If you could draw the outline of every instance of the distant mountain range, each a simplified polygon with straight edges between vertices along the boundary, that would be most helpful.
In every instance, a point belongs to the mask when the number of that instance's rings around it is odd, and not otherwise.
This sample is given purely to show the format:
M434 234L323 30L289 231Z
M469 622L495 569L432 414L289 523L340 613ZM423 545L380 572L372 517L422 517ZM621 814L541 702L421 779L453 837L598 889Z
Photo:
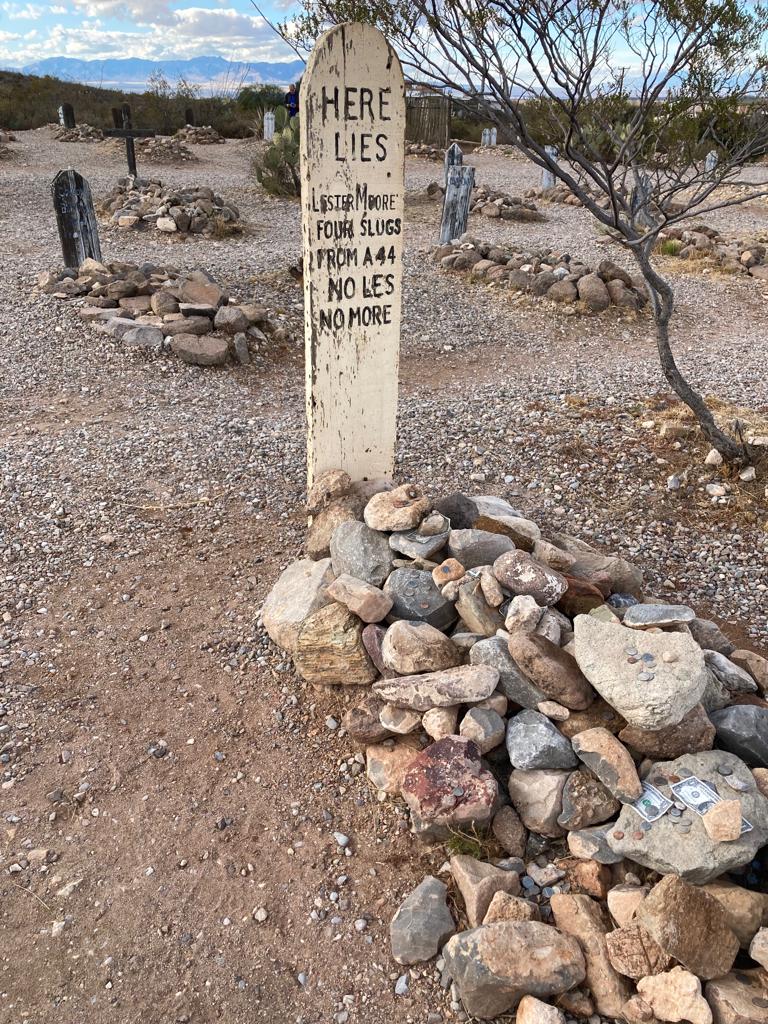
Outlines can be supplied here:
M287 85L297 80L304 71L304 63L298 59L285 62L257 62L249 63L230 61L218 56L203 56L182 60L150 60L135 58L96 60L83 60L65 57L52 57L21 67L8 67L4 69L37 76L51 76L62 80L127 91L140 92L145 90L148 78L159 70L173 86L180 76L206 93L227 87L233 88L240 85L259 84Z

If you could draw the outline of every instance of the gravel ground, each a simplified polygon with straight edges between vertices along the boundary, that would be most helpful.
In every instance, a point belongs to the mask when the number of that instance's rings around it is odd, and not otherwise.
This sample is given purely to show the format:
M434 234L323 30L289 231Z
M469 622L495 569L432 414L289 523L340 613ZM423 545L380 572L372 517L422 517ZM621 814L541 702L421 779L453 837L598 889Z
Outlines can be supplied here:
M170 182L210 185L238 204L250 227L242 238L184 243L143 235L103 231L104 257L209 269L239 296L266 304L297 339L246 368L207 370L125 354L79 319L73 306L31 293L34 274L59 262L48 182L68 162L85 172L97 197L125 170L122 155L99 145L57 144L43 131L23 133L0 168L3 314L0 327L0 747L5 844L0 921L15 940L1 951L0 1016L13 1022L84 1021L248 1021L425 1022L429 1012L455 1019L431 967L411 973L408 996L393 995L400 970L388 956L387 925L397 902L426 871L437 871L446 854L415 847L398 806L375 801L350 744L335 726L351 695L305 690L258 627L258 608L280 568L299 553L303 536L304 427L300 288L285 271L300 253L297 205L265 197L247 175L251 145L196 147L199 164L142 171ZM504 494L547 530L562 529L634 559L646 569L650 592L685 601L721 622L738 642L759 650L768 642L765 469L754 484L734 486L730 503L712 502L702 487L717 475L702 464L708 447L699 439L672 442L642 424L667 419L671 403L659 373L648 317L575 317L445 273L428 260L440 209L420 196L440 166L412 158L407 166L408 213L398 474L435 492L451 489ZM764 284L676 269L678 304L674 342L683 369L703 392L753 410L768 410L768 309ZM470 223L481 237L565 248L591 261L623 254L600 243L584 211L548 205L546 224ZM475 158L480 182L518 192L536 182L536 170L517 160L485 155ZM765 230L766 210L752 206L710 219L722 232ZM681 491L668 493L665 480L673 471L685 477ZM349 858L332 839L335 830L351 836Z

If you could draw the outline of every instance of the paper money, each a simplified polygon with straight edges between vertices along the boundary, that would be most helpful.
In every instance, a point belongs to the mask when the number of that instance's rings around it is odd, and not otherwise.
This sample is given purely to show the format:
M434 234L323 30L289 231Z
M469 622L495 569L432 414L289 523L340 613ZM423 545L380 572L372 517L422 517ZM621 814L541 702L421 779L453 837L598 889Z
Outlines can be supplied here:
M701 816L705 815L714 805L722 800L718 793L707 783L693 775L676 783L671 784L670 788L676 797L690 809ZM746 819L742 818L741 834L751 831L753 827Z
M641 796L631 806L648 822L656 821L666 813L672 806L672 802L665 797L658 789L644 781Z

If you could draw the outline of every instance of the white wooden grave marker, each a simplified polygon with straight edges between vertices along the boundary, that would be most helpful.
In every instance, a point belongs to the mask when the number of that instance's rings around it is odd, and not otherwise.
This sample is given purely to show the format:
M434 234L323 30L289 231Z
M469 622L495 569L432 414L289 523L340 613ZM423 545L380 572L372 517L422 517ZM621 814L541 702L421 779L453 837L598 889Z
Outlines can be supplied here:
M482 130L481 137L481 147L489 147L490 143L491 134L490 129L486 128Z
M401 309L404 202L405 94L401 65L395 52L377 29L365 24L346 23L320 36L307 64L300 95L301 174L305 300L306 382L309 484L326 469L343 469L355 480L393 476L396 422Z
M263 130L263 136L265 141L272 141L275 130L275 115L273 111L268 111L264 113Z
M496 127L492 127L489 131L490 132L489 141L489 145L494 148L497 144L498 131Z
M718 155L717 150L713 149L706 154L705 161L705 173L709 178L713 178L715 175L718 159Z
M554 187L556 182L555 176L553 172L547 168L542 168L542 174L541 185L542 189L549 189ZM558 151L556 147L552 146L545 146L545 152L552 160L556 161L558 157Z

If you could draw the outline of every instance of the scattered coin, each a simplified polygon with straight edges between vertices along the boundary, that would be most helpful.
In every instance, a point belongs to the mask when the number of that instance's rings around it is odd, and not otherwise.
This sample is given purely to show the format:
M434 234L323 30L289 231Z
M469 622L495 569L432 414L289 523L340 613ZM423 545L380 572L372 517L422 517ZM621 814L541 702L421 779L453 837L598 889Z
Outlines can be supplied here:
M717 766L717 771L720 775L725 776L729 776L733 774L733 769L726 764L721 764Z
M612 834L614 839L619 840L623 839L625 837L625 833L622 831L614 831Z
M680 819L682 816L682 810L675 805L670 809L669 813L671 818L676 819Z
M752 1002L755 1006L762 1008L768 1008L768 999L761 997L753 997Z
M746 792L751 791L752 787L750 783L734 776L725 779L726 784L735 791L740 792Z
M640 672L638 676L639 680L644 682L649 681L654 677L652 675L646 672Z
M671 783L676 783L680 781L681 781L681 777L675 774L672 774L668 776L668 781Z
M681 801L676 800L673 804L674 808L682 812L686 809L686 805Z
M644 835L642 831L639 830L632 833L632 838L636 840L640 840L644 838Z
M653 826L652 822L643 821L640 827L642 831L647 832L651 830Z

